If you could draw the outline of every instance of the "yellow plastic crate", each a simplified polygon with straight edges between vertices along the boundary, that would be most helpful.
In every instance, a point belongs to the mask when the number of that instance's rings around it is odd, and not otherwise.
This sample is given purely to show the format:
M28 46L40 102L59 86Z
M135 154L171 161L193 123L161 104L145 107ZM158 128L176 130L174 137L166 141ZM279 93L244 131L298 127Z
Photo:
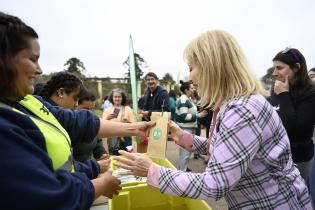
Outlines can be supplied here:
M108 202L109 210L211 210L211 209L206 202L202 200L185 198L160 193L157 189L149 187L145 181L134 181L132 182L127 182L122 184L122 190L118 196L114 196L113 199L109 199ZM167 159L163 160L159 159L151 158L154 162L162 166L175 169L175 168Z

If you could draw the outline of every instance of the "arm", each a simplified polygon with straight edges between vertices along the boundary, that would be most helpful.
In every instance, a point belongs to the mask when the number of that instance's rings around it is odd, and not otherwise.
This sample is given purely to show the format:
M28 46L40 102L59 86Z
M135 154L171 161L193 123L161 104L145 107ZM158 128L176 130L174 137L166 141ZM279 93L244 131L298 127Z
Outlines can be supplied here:
M205 199L210 197L217 200L221 198L236 186L256 154L259 148L259 144L262 138L261 134L262 132L251 112L244 107L237 107L227 111L223 115L219 131L214 137L212 144L213 147L211 156L207 167L205 173L187 173L169 169L152 164L148 173L148 184L156 188L156 183L159 183L158 187L162 193L173 194L184 197ZM159 173L154 173L157 169Z
M76 161L74 161L75 169L77 172L81 172L86 174L89 179L93 179L97 177L100 172L100 167L98 163L96 161L92 160L88 160L83 163Z
M72 173L62 170L53 171L51 160L45 150L45 142L40 138L41 134L35 126L29 126L29 121L25 122L23 115L17 123L20 126L3 126L2 118L0 129L0 141L1 154L0 152L1 163L0 184L1 208L6 209L24 209L26 204L28 209L89 209L94 199L95 193L93 185L85 174L79 173ZM18 197L18 203L16 200Z
M208 139L206 138L197 136L190 133L182 130L177 124L171 121L169 124L169 127L172 139L176 142L175 143L189 151L194 152L192 151L196 151L201 154L205 154L207 153L207 149Z
M88 143L94 140L94 138L104 138L114 136L148 136L149 128L156 124L153 122L124 123L119 122L115 122L98 118L96 115L88 110L83 110L85 109L74 111L60 108L60 107L51 106L49 103L45 103L45 105L54 115L60 123L68 132L72 141L82 142L86 142Z
M80 110L72 111L74 110L65 109L55 106L53 106L46 102L43 102L44 104L55 117L68 133L71 139L73 145L79 142L83 142L88 143L92 142L97 134L100 127L100 119L92 112L88 110L83 110L85 109Z

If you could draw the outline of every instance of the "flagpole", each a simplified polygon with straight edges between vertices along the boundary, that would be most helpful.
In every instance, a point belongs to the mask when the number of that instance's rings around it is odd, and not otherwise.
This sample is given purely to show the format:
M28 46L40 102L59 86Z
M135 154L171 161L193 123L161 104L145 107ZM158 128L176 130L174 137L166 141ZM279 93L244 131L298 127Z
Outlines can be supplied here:
M132 99L134 115L138 113L137 92L136 88L137 88L136 76L135 65L134 51L133 46L133 42L132 37L130 34L129 41L129 59L130 77L131 85L132 95Z

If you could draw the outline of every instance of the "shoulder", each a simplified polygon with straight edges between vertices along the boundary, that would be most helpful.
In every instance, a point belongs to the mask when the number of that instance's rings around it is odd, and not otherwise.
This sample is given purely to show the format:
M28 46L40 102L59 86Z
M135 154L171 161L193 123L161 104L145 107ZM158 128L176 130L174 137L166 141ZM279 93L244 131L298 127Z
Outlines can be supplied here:
M157 88L158 88L157 92L160 94L167 94L168 96L168 94L167 90L163 88L163 87L159 85Z
M272 110L272 106L269 104L265 97L259 94L252 94L252 95L231 100L224 102L220 108L220 113L232 112L236 115L240 115L245 114L249 116L250 115L253 117L257 117L261 114L265 112L269 112Z
M184 94L183 95L182 94L178 100L180 103L186 103L188 101L188 97Z
M303 96L302 94L302 99L305 100L315 102L315 86L311 85L310 85L306 87Z

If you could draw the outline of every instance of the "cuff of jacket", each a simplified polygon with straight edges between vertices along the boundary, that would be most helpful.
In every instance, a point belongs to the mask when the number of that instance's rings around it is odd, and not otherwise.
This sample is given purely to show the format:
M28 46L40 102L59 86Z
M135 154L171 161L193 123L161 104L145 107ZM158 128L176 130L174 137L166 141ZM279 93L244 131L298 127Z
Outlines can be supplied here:
M160 170L161 167L157 164L156 163L152 163L149 168L147 178L147 184L152 187L157 188L159 188L159 184Z

